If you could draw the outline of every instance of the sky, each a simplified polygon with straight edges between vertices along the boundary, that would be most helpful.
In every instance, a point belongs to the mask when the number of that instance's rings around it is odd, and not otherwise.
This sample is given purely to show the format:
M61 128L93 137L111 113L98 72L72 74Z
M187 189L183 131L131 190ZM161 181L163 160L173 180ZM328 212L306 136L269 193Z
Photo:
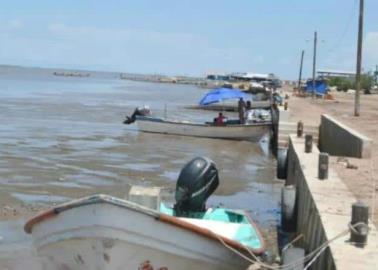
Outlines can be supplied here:
M138 73L153 73L157 74L202 76L210 72L241 72L274 73L284 79L296 79L298 75L301 49L305 50L304 75L311 76L312 68L313 34L316 29L319 37L317 65L318 69L331 69L355 71L356 59L358 12L358 0L216 0L137 0L133 1L123 0L70 0L58 1L44 0L22 1L2 1L0 12L0 64L60 68L71 68ZM378 62L378 0L365 0L365 17L363 67L365 71L373 69Z

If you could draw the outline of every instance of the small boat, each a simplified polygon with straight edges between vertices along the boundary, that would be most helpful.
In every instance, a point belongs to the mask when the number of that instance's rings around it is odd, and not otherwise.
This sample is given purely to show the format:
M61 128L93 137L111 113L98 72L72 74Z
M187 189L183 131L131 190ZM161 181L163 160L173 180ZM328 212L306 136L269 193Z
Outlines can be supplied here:
M143 132L157 133L187 136L201 137L222 139L243 140L248 140L254 142L260 141L263 136L269 133L271 126L271 121L264 121L246 124L240 124L238 120L230 120L225 123L225 125L219 126L211 122L202 123L195 123L187 121L167 120L162 118L146 116L137 116L136 120L139 130Z
M46 269L69 269L82 270L98 269L102 270L125 269L165 269L184 270L188 269L207 270L219 270L246 269L251 262L239 254L250 257L261 255L265 250L264 242L257 227L248 216L246 212L221 208L204 209L206 200L218 185L218 174L214 164L206 158L196 158L189 162L180 173L176 188L176 204L172 209L163 203L159 203L159 209L152 209L130 201L118 199L107 195L94 195L69 202L56 207L33 218L26 223L25 231L32 234L33 242L39 256L44 259Z

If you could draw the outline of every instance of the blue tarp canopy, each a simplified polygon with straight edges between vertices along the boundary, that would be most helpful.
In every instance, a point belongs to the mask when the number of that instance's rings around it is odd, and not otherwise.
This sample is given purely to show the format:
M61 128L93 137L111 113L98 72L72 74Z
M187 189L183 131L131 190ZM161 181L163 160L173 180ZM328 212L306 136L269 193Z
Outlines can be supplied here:
M327 92L328 86L326 81L322 80L315 80L315 93L318 95L325 95ZM313 91L314 93L313 80L308 80L306 83L306 92L312 93Z
M238 98L248 99L248 95L240 90L241 89L218 88L209 92L203 97L199 103L201 105L208 105L214 103L216 103L231 99L240 99Z

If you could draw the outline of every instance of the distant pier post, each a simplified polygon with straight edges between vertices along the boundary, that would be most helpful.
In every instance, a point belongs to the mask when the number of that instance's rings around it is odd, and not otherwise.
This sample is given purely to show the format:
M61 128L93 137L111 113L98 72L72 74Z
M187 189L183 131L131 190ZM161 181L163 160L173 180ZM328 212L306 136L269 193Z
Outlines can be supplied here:
M329 154L327 153L320 153L319 155L318 172L318 177L321 181L322 180L328 179L329 159Z
M306 134L305 137L305 153L310 153L312 152L313 142L313 136L310 134Z
M302 121L299 121L297 124L297 137L302 137L304 128L304 125Z

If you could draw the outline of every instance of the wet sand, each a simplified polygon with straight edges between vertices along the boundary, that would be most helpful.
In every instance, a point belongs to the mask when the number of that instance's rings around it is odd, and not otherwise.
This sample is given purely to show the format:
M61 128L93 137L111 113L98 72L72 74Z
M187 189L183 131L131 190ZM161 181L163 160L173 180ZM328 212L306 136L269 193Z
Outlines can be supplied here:
M127 126L122 124L125 114L130 114L136 106L148 104L154 113L161 116L165 114L165 106L169 117L199 121L207 121L215 116L215 112L185 110L184 106L197 103L206 90L187 85L179 85L144 83L92 76L88 78L57 77L48 72L39 72L33 75L33 69L25 76L24 71L0 72L0 122L0 221L0 236L8 235L6 228L13 228L18 225L5 226L11 219L17 224L41 210L70 199L96 193L104 193L124 198L131 185L159 186L174 189L176 180L183 165L195 156L207 156L215 161L219 170L221 184L209 201L209 205L217 205L221 203L227 207L247 209L265 232L275 232L279 217L279 203L281 182L275 180L275 162L269 154L266 143L261 145L243 142L139 133L134 125ZM0 259L6 257L8 253L4 249L4 239L0 244ZM20 232L18 236L26 241L31 240L27 237ZM7 242L12 243L12 237L8 238ZM22 226L18 226L16 232L21 230ZM274 247L273 241L269 240L270 245ZM275 234L269 234L273 239Z

